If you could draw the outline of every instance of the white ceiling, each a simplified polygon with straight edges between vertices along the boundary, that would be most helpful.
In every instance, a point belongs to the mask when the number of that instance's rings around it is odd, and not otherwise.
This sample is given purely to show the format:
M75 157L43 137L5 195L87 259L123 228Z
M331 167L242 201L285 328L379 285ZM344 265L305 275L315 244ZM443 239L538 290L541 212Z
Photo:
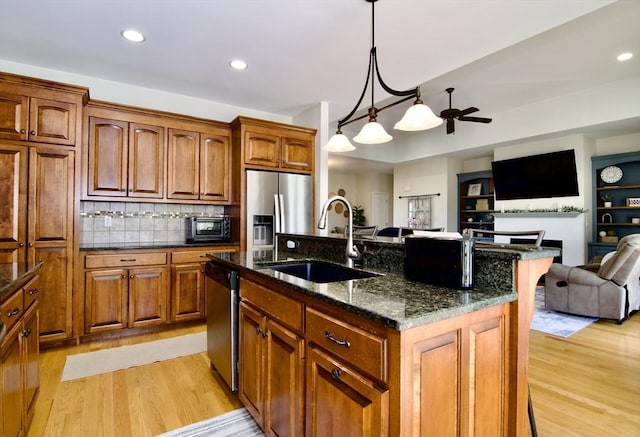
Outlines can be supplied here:
M329 103L329 120L337 120L346 114L356 102L364 84L371 41L371 5L363 0L3 0L0 33L0 59L132 84L292 117L324 100ZM477 116L491 117L494 113L609 82L640 75L640 0L381 0L376 3L376 43L381 71L386 82L395 89L409 89L421 84L423 100L437 112L448 107L446 87L455 87L454 106L462 109L472 105L481 109ZM118 33L125 28L135 28L147 35L143 44L128 43ZM250 67L243 72L232 71L227 64L233 58L245 59ZM635 57L624 65L614 61L617 53L627 50L635 51ZM390 97L379 89L375 100Z

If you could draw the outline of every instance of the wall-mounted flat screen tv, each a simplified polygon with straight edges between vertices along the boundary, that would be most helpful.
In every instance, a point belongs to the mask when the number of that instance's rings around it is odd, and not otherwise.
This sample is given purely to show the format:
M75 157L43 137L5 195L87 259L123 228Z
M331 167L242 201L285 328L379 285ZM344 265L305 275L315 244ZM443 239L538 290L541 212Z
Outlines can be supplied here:
M491 162L492 166L496 199L502 200L579 196L575 155L575 151L571 149L562 151Z

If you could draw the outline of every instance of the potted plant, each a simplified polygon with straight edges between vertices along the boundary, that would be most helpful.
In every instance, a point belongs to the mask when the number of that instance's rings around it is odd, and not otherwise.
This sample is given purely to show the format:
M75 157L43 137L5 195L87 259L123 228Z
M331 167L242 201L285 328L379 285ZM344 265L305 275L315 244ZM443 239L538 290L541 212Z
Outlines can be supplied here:
M604 207L611 207L614 199L613 195L609 194L604 194L601 196L602 202L603 200Z

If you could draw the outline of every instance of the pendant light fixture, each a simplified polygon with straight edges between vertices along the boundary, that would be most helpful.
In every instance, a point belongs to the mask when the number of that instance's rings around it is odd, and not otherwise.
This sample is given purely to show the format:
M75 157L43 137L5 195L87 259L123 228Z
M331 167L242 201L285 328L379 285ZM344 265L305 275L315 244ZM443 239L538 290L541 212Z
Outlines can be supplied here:
M363 144L379 144L391 141L393 137L386 132L381 124L377 123L377 114L384 110L411 99L415 99L412 106L408 109L400 121L394 125L394 129L409 131L415 131L424 130L436 127L442 124L443 120L435 115L432 111L420 98L420 87L402 91L394 90L383 81L378 67L375 40L375 0L364 0L371 3L372 14L371 48L369 55L369 63L367 77L360 98L350 113L338 121L337 132L322 149L333 152L344 152L356 149L341 131L342 126L368 117L368 121L353 139L356 142ZM403 97L399 100L381 108L375 108L374 95L374 87L376 78L385 91L394 96ZM352 118L360 106L368 88L371 78L371 104L366 115Z

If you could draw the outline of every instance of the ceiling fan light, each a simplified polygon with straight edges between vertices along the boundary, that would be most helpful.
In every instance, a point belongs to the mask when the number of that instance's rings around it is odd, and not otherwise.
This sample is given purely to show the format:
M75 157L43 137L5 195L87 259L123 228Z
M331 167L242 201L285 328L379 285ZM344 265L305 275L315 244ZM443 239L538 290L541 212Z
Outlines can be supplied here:
M408 108L401 120L395 124L394 129L405 131L417 131L430 129L439 126L443 123L443 119L436 116L428 106L423 104L415 104Z
M374 121L370 121L365 124L359 133L352 139L355 141L362 144L378 144L385 143L390 141L394 138L387 133L384 129L382 125Z
M340 133L337 133L332 136L327 144L322 149L329 152L345 152L352 151L356 149L356 147L352 145L348 138L344 134Z

